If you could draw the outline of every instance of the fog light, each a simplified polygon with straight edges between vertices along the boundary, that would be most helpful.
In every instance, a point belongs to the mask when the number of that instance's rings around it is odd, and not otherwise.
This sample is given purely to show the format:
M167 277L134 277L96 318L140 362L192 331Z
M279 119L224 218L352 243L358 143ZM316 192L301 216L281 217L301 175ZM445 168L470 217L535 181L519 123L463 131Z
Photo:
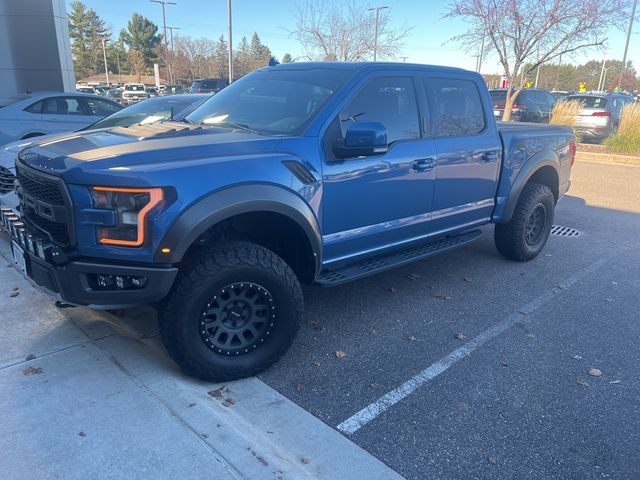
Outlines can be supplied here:
M99 287L104 288L110 288L113 284L114 279L112 275L103 275L99 274L101 275L97 275L97 283Z
M147 282L147 277L131 277L131 285L137 288L141 288L145 286Z

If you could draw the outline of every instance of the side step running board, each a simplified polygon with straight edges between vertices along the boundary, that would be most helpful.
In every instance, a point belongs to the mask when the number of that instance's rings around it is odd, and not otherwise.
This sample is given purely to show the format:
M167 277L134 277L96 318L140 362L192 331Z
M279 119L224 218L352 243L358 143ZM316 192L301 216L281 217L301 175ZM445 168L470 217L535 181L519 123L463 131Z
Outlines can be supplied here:
M320 273L315 283L320 286L325 287L335 286L413 262L457 247L473 241L482 236L483 232L479 230L474 230L457 235L446 237L429 243L393 253L388 256L369 259L359 264L351 265L335 270L325 270Z

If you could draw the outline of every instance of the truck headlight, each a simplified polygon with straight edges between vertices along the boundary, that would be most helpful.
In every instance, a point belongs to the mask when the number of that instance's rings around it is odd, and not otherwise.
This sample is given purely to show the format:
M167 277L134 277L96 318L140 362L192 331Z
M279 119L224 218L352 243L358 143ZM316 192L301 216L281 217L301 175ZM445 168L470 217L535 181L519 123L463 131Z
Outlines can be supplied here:
M141 246L145 240L145 221L147 214L163 200L164 196L162 188L120 188L95 186L90 191L94 208L111 210L115 212L116 222L114 226L106 227L96 227L96 232L99 243L108 245L131 246Z

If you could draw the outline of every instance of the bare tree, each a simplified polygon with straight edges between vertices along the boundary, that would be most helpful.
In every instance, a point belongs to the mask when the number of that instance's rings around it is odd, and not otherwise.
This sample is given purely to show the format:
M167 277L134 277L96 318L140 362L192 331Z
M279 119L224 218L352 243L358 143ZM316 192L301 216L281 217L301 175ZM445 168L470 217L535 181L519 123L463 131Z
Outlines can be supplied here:
M531 74L539 65L581 49L603 45L607 39L605 35L612 26L622 27L625 21L625 13L628 8L629 0L454 0L445 16L464 18L470 25L469 32L453 38L469 49L476 49L484 37L487 41L488 49L496 53L511 87L507 94L503 120L510 120L512 105Z
M296 37L310 60L341 61L363 61L373 58L376 17L366 5L352 0L345 2L337 2L333 0L306 0L296 6L293 13L296 22L295 28L289 32ZM389 9L379 11L378 28L377 57L382 58L393 58L398 55L411 28L405 24L397 28L391 28Z
M128 52L128 60L129 67L131 72L136 75L137 81L140 82L142 74L144 74L146 68L143 56L139 50L135 49L130 49Z

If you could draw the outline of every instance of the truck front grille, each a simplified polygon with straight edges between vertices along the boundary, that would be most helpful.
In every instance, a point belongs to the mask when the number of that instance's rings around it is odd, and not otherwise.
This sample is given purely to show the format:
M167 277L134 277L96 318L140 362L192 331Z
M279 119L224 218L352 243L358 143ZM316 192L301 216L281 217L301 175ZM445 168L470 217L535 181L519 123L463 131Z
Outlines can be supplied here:
M72 245L74 240L73 231L73 220L71 204L64 185L61 179L17 163L16 169L18 184L17 192L20 203L20 212L24 221L29 225L49 237L51 241L62 247L68 247Z
M14 190L14 183L16 178L10 170L4 167L0 167L0 195L6 194Z
M21 168L17 168L17 175L18 181L22 189L28 194L38 199L45 201L54 205L64 205L64 199L58 182L41 177L31 171L27 172L22 170Z

